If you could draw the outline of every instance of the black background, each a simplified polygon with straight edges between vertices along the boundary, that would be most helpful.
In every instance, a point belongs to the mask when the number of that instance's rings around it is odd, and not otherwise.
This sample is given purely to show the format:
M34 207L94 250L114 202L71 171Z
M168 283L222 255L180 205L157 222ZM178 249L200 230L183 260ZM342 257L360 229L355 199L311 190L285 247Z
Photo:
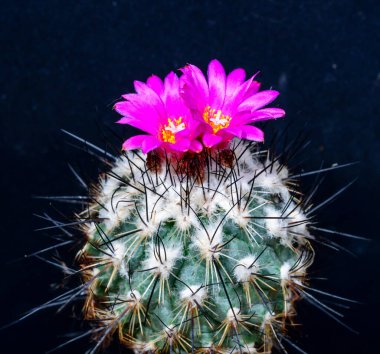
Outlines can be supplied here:
M294 135L306 125L312 141L304 155L303 167L308 170L332 164L359 161L359 165L330 173L316 199L316 204L358 176L356 183L333 204L322 210L319 219L321 225L372 238L372 242L354 242L340 238L340 243L356 253L358 258L317 246L318 257L314 269L318 275L329 277L330 281L316 282L315 286L362 302L346 312L345 322L360 331L360 335L354 335L304 302L300 307L300 320L303 324L294 339L307 353L378 353L379 305L379 220L378 216L380 160L379 118L380 68L380 22L378 1L269 1L47 1L2 1L0 14L1 72L0 78L1 146L1 176L0 269L1 307L0 325L10 322L29 309L48 300L56 294L53 284L59 284L62 278L60 272L37 260L12 261L28 253L53 244L45 235L33 231L36 227L47 226L31 214L53 211L47 203L32 199L32 195L79 194L79 189L67 166L69 161L95 180L97 171L87 166L88 158L69 146L60 129L64 128L103 146L102 127L111 127L124 136L127 132L113 123L118 117L111 107L121 94L132 90L133 79L145 80L152 73L163 75L190 62L204 69L211 58L219 58L228 70L241 66L251 74L258 70L264 87L274 87L282 93L277 103L287 111L287 120ZM4 353L43 353L65 340L61 335L78 329L70 318L70 310L60 316L46 310L9 329L1 331L0 351ZM84 353L83 346L78 343L60 351L66 353ZM285 123L270 122L281 130Z

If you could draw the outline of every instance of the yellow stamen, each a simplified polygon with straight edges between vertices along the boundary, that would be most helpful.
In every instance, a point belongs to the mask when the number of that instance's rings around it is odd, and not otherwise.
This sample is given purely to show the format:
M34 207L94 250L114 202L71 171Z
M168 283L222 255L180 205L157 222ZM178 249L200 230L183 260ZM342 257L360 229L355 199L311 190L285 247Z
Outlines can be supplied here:
M181 131L185 129L185 123L182 122L182 116L177 119L173 118L175 119L168 118L168 123L164 125L162 129L161 128L162 141L167 142L174 144L176 142L175 135L176 133Z
M219 110L214 109L209 106L207 106L204 111L203 115L203 119L212 127L214 134L218 132L220 129L227 128L229 125L232 118L230 116L222 114L222 112L219 108Z

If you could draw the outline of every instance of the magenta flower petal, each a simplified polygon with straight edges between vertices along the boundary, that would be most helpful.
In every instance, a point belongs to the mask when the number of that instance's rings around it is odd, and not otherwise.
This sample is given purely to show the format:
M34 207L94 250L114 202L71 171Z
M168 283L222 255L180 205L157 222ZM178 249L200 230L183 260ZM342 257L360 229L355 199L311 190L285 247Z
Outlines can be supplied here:
M260 84L256 81L254 79L258 73L257 73L251 77L240 85L234 92L233 94L228 96L226 94L224 105L224 110L232 114L238 111L238 106L245 100L249 97L257 92L260 86Z
M203 135L202 140L204 145L209 148L214 146L220 143L223 139L221 136L216 135L208 133L207 133Z
M163 103L161 99L156 92L152 89L146 84L142 82L138 81L134 81L134 86L140 98L140 103L147 105L156 110L160 115L165 113L165 111ZM141 97L143 97L143 102L141 102Z
M244 100L247 96L247 92L254 78L250 78L250 79L244 82L236 88L236 90L230 95L226 95L223 107L223 110L227 113L231 114L231 116L235 112L237 112L237 108Z
M162 141L158 140L156 137L152 136L147 136L142 142L141 148L143 153L146 154L151 151L155 149L161 145L162 143Z
M181 90L182 96L187 106L191 109L198 110L202 110L208 100L209 94L209 90L208 85L206 79L201 70L197 67L193 65L188 65L181 69L184 75L181 78Z
M133 118L139 120L147 120L143 117L150 117L150 125L156 129L158 129L159 121L159 117L160 115L158 111L155 107L144 101L140 98L129 101L124 101L116 103L114 107L117 112L126 117Z
M264 121L262 120L275 119L280 118L285 116L285 112L283 109L277 108L265 108L256 111L252 113L249 121L251 122Z
M244 82L246 74L244 69L238 68L228 74L226 82L226 97L231 97L243 82Z
M259 92L261 85L261 83L253 80L250 84L249 87L246 92L245 97L246 98L250 98L248 97L252 96L258 92Z
M242 125L242 126L226 128L224 131L240 138L240 139L244 139L256 141L260 142L264 140L264 135L263 131L256 127L248 125Z
M144 121L133 118L125 117L124 117L115 123L123 124L127 124L146 132L151 134L155 134L156 130L154 125L150 125L149 122Z
M172 144L171 149L177 151L184 152L189 150L191 144L190 140L186 139L178 139L176 143L177 144Z
M275 100L279 94L279 92L274 90L267 90L256 93L255 95L254 95L248 98L238 106L240 111L246 110L250 110L252 112L261 108L265 106Z
M190 150L197 153L201 152L203 148L202 144L197 140L192 140L190 146Z
M224 101L226 90L226 75L223 67L218 60L214 59L209 63L208 70L208 75L209 97L209 103L211 107L218 107L222 106Z
M142 142L148 137L150 136L146 135L138 135L130 138L125 141L122 146L123 150L129 150L140 149L142 145Z
M164 86L163 82L158 76L154 75L153 75L149 77L147 81L147 85L160 96L161 96L164 90Z
M123 117L117 121L116 122L116 123L121 124L128 124L128 119L127 117Z
M123 115L127 115L129 112L128 107L130 104L130 102L124 101L120 101L122 102L118 102L114 105L114 109L120 114Z
M189 115L189 109L184 104L183 100L180 95L179 78L173 71L166 76L164 84L165 89L163 93L162 98L165 104L166 110L166 115L169 117L180 116L184 116Z

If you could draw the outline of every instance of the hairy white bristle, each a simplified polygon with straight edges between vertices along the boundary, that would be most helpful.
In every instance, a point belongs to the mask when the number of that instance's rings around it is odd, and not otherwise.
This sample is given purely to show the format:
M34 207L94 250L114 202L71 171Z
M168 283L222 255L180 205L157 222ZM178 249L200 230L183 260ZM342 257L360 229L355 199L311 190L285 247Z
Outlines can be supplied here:
M149 272L159 275L162 279L167 279L173 270L175 264L178 259L182 256L181 249L178 247L171 247L169 246L165 247L161 245L155 247L155 249L151 249L148 258L144 262L145 269L149 269Z
M92 270L92 274L94 278L96 276L100 273L100 269L96 267L95 266Z
M257 273L259 269L259 265L257 261L255 256L250 255L240 260L239 260L238 264L235 266L234 271L235 278L240 282L246 282L250 280L255 275L251 273Z
M121 193L115 193L111 199L104 203L104 207L99 212L99 218L104 219L105 230L104 231L108 232L112 230L126 220L130 214L131 208L131 203L128 199L128 194L119 192Z
M113 173L118 176L122 177L126 177L129 179L131 176L131 164L125 156L120 156L117 161L114 168L113 169Z
M178 214L175 219L175 224L177 229L183 232L187 231L191 229L191 227L197 227L198 225L198 221L193 213L189 214Z
M237 205L230 212L228 216L229 218L242 228L246 228L250 220L250 214L248 209L247 207L244 211L242 207Z
M283 177L278 174L275 165L272 169L270 168L265 172L259 175L255 180L257 186L272 194L277 194L281 195L282 200L288 200L290 196L289 191L282 179ZM283 173L286 175L288 174L285 172Z
M243 344L241 347L237 348L235 347L231 349L227 349L226 352L226 353L233 354L242 354L240 353L249 354L256 354L258 353L256 348L255 347L254 343L251 343L247 344Z
M221 246L223 242L223 235L219 227L214 236L214 230L208 228L208 236L203 229L199 229L195 235L193 239L193 245L198 249L200 253L202 258L205 259L219 258L220 249L219 246ZM218 226L218 221L214 224Z
M99 201L104 204L110 200L110 196L114 193L114 191L118 189L119 185L120 182L116 179L110 176L106 176L106 178L102 179L100 179L100 188L101 192L100 199Z
M263 317L263 321L261 327L263 328L268 325L272 325L271 324L275 318L274 315L274 313L266 312L264 316Z
M211 217L218 213L218 209L223 202L223 197L221 190L214 195L214 192L209 191L205 191L205 193L202 189L198 189L200 190L195 191L193 196L191 200L193 204L201 213L207 217ZM216 184L214 188L210 187L212 189L216 188Z
M287 223L279 211L274 208L275 207L267 206L269 207L265 207L264 212L267 218L265 221L266 227L268 231L272 236L273 237L280 238L285 237L287 233L287 228L286 230Z
M194 307L195 307L202 304L207 295L207 293L206 288L201 285L192 285L194 286L185 287L180 293L180 299L185 302L189 303Z
M140 235L144 238L150 238L157 234L159 224L158 226L154 219L150 219L149 221L138 219L138 220L136 223L136 228L141 230L140 233Z
M152 340L145 342L136 341L131 347L133 350L135 354L148 353L155 353L157 350L156 341Z
M280 277L282 281L286 281L290 279L290 275L289 272L291 268L291 264L289 262L284 262L280 268Z
M307 216L298 208L294 210L289 214L289 223L291 227L291 231L292 231L299 235L308 235L307 226L309 222ZM291 208L294 209L294 205L292 205Z
M265 173L265 172L256 178L256 181L257 185L268 190L272 190L277 189L277 188L282 186L282 184L280 180L278 175L274 173Z
M126 248L124 243L120 241L113 241L112 244L113 256L113 260L116 262L120 262L124 259L126 251Z
M129 291L127 295L127 301L135 302L139 302L140 301L142 296L141 296L140 292L135 289L134 289L130 291Z
M226 318L227 320L231 322L232 321L241 321L242 319L239 308L233 307L231 310L231 308L227 311Z
M83 225L83 229L88 238L88 239L92 240L95 237L96 233L96 227L94 222L90 222Z

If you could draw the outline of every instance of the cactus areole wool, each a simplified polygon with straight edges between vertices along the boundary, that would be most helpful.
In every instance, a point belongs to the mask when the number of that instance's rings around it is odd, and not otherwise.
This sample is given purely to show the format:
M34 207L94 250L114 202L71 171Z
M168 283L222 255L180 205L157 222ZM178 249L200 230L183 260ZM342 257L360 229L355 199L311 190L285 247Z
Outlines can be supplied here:
M94 336L98 342L96 350L113 336L137 353L270 353L275 345L282 348L281 341L295 314L295 303L299 296L299 288L305 284L307 268L312 264L314 256L309 240L308 219L300 201L301 197L295 181L289 178L287 167L266 151L259 149L265 134L253 124L260 121L284 117L285 113L281 108L268 107L280 93L273 90L260 90L260 85L253 77L246 79L244 70L239 68L227 74L219 61L211 60L206 77L195 65L186 65L179 76L172 72L162 80L153 74L146 83L135 81L135 93L123 94L123 100L115 104L115 110L123 116L117 123L130 125L146 133L131 137L124 142L123 151L107 174L100 180L94 196L97 200L84 213L90 212L91 219L99 221L82 226L87 240L78 257L88 289L84 315L100 325Z

